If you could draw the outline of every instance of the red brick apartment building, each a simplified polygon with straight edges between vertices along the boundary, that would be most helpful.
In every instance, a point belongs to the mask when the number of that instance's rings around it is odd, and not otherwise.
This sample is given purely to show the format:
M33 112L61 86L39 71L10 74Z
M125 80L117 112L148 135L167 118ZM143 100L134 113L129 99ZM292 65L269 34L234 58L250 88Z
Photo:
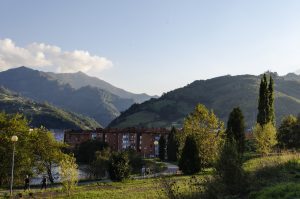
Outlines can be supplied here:
M118 128L106 129L99 128L95 130L69 130L65 131L64 136L64 142L68 144L72 147L75 147L81 143L93 139L99 139L103 141L108 143L112 150L117 151L121 151L130 148L134 149L142 154L147 157L154 157L158 155L158 145L155 145L155 141L159 140L160 136L165 136L166 140L170 131L164 128L126 128L120 129Z

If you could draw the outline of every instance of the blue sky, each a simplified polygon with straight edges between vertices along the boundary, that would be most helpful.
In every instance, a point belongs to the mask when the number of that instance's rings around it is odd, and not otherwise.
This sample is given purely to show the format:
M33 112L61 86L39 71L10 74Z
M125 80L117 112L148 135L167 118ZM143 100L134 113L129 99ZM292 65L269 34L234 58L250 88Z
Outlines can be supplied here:
M209 0L205 1L147 0L109 0L105 1L97 0L92 1L66 0L37 1L33 0L1 0L0 5L0 61L0 69L4 70L19 65L30 65L34 68L47 71L62 72L73 72L80 70L109 82L117 86L136 93L160 94L185 85L195 80L209 78L229 74L259 74L267 70L277 71L281 75L300 69L300 1L253 0L249 1L238 0L234 1L227 0L219 1Z

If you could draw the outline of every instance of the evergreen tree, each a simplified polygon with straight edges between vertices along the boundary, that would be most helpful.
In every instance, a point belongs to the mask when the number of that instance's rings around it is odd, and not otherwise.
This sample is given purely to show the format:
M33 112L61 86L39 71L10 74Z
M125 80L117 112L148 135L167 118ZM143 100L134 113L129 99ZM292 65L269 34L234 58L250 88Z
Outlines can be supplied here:
M268 87L268 101L267 118L267 122L271 122L273 125L274 127L275 125L275 116L274 99L274 81L271 75L270 74L270 79Z
M268 98L268 84L266 74L264 74L261 80L259 92L258 112L257 119L257 123L259 123L261 125L265 125L267 122L267 116Z
M159 156L160 160L163 160L161 161L165 160L166 148L166 140L164 136L160 136L159 143Z
M169 161L177 161L177 157L179 144L176 135L177 137L177 129L174 127L172 127L171 131L168 137L167 148L167 156Z
M231 139L227 139L222 149L220 156L217 161L216 166L216 172L221 181L225 186L225 191L229 193L230 194L239 194L243 191L245 190L245 177L244 172L242 168L242 162L239 154L237 150L238 147L236 141Z
M181 157L179 161L179 167L181 171L185 174L193 174L199 172L201 169L201 160L199 156L199 149L194 135L188 135L185 142L182 152Z
M270 82L268 83L266 74L264 74L262 79L261 80L259 92L258 112L257 119L257 123L263 126L271 122L275 127L275 117L274 98L274 83L273 79L270 74Z
M240 108L238 107L237 107L233 109L229 116L229 118L227 123L227 127L226 134L228 140L234 140L236 141L237 151L241 154L244 152L245 148L245 126L244 117Z

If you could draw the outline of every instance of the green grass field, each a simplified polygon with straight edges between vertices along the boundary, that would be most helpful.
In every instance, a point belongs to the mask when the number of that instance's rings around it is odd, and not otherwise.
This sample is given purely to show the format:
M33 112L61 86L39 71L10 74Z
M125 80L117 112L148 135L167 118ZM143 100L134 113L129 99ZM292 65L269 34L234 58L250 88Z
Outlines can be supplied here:
M249 177L249 190L248 197L257 199L278 198L289 199L300 198L300 154L286 154L284 155L279 155L263 157L254 156L244 163L244 169ZM43 198L57 198L62 199L66 198L79 199L96 199L94 198L113 199L129 198L136 199L152 198L154 199L158 198L162 199L167 197L162 187L162 180L158 178L148 178L150 179L129 180L122 182L96 183L77 187L69 198L60 188L51 188L46 191L41 191L37 189L32 190L34 198L42 199ZM202 185L198 184L205 183L205 178L213 174L213 169L208 169L194 176L173 176L166 178L173 186L180 195L181 196L189 196L186 198L191 198L190 196L200 191ZM17 190L13 193L23 193L23 198L30 198L27 193ZM4 197L4 190L0 191L0 196ZM197 186L193 186L193 180L196 180Z

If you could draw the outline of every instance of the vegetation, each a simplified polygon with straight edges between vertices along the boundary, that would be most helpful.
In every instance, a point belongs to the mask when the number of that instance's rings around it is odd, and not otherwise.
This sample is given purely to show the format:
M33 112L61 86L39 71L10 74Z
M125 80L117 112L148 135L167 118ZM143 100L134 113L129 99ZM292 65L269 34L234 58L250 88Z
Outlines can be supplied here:
M109 160L111 153L110 149L108 148L103 148L102 150L98 151L95 152L95 158L90 165L91 170L90 171L94 178L98 179L106 176L109 165Z
M173 162L177 161L177 157L179 156L179 145L178 136L179 136L176 128L174 127L173 126L170 132L168 137L167 148L167 154L168 160Z
M284 117L280 126L278 130L277 138L278 140L278 146L284 149L299 149L300 147L300 123L299 119L292 115L290 115L285 117Z
M94 120L85 116L80 115L72 112L69 112L59 108L53 106L48 103L38 103L20 96L4 88L0 88L0 106L2 110L9 114L21 113L28 119L30 126L39 128L39 127L43 126L49 129L66 129L70 128L75 129L94 129L102 126Z
M253 132L257 152L265 155L271 152L273 148L277 143L276 134L276 129L273 125L272 123L267 123L266 125L262 126L259 124L258 124L254 127Z
M197 155L200 159L200 165L201 163L200 169L211 166L216 161L222 141L223 133L224 131L223 124L216 116L213 112L208 110L204 105L199 104L191 114L186 117L184 124L183 132L180 139L181 149L185 146L184 141L187 136L192 135L196 142L197 148Z
M108 126L113 127L130 127L134 126L153 127L169 127L173 126L178 127L183 127L184 118L191 112L198 103L204 104L207 108L212 109L221 121L227 122L228 116L234 107L239 106L243 113L246 125L246 129L251 128L255 125L254 117L257 113L257 101L261 76L248 75L230 76L229 75L205 80L199 80L185 86L166 93L158 99L153 99L140 104L134 105L125 111ZM279 124L284 116L290 114L297 115L300 109L300 94L299 90L300 84L300 75L297 78L291 79L286 76L277 76L273 73L271 73L274 83L274 93L276 93L274 104L276 119L276 123Z
M242 159L240 153L239 153L237 144L234 139L227 139L223 147L219 158L216 164L216 168L217 180L219 180L224 186L224 190L221 191L223 195L225 193L233 195L240 194L244 191L246 183L246 180L244 172L242 168Z
M54 180L52 172L54 166L58 165L59 162L63 159L65 155L62 151L65 146L61 143L56 141L52 133L50 132L46 129L42 127L41 128L30 131L30 143L32 146L34 162L35 162L38 173L44 173L46 172L51 183L54 183Z
M166 140L164 136L160 136L159 143L159 156L160 160L164 161L166 157L165 158L166 152Z
M24 67L12 69L0 73L0 85L1 85L15 92L21 93L24 96L38 102L47 102L54 105L54 106L61 107L66 110L85 115L96 120L101 125L105 126L127 108L134 103L133 99L122 98L107 91L96 87L87 86L76 89L72 88L69 84L63 84L55 78L47 73L42 72ZM18 82L14 80L18 78Z
M181 171L186 174L194 174L200 171L201 170L203 165L201 161L201 157L199 157L199 148L198 146L194 135L188 135L185 141L184 148L183 146L181 157L178 164Z
M96 139L94 140L89 140L84 142L79 145L76 151L76 160L81 163L89 164L96 159L95 158L95 154L97 151L101 151L108 147L108 144L101 141L101 140Z
M109 173L111 180L116 181L122 181L128 178L130 174L130 168L128 154L124 152L114 152L110 158L109 165Z
M70 196L72 191L74 190L78 181L78 167L76 163L76 159L74 157L67 155L65 155L63 159L60 162L60 174L62 185L63 191L67 192L68 196Z
M274 126L275 126L275 119L274 100L274 84L272 76L270 74L270 79L268 84L268 82L266 74L264 74L261 80L259 92L258 112L257 119L257 123L261 125L262 126L267 125L265 124L270 123Z
M228 140L232 140L237 143L236 144L238 153L241 154L245 151L245 126L244 117L241 110L238 107L233 109L229 116L228 122L227 123L226 136Z
M63 155L63 149L64 145L56 141L51 133L43 127L36 129L29 129L28 122L23 116L18 114L14 115L9 115L4 113L0 113L0 167L1 165L0 174L0 185L8 184L10 178L12 150L13 145L10 138L14 135L18 136L18 142L15 143L16 148L15 153L15 165L14 169L15 183L17 184L23 181L24 176L28 175L30 176L47 173L50 180L53 182L52 171L52 167L60 161ZM35 168L35 173L33 173L33 168Z

